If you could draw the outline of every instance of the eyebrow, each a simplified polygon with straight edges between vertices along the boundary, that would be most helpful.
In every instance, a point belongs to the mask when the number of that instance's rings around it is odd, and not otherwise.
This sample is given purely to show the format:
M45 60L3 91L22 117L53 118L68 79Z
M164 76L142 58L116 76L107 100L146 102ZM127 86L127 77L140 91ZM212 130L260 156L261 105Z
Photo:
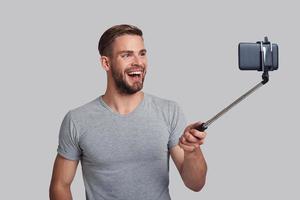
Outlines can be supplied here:
M131 50L121 50L123 51L119 51L118 54L127 53L131 53L131 54L135 52ZM143 49L138 52L140 53L145 53L148 51L145 49Z
M148 51L146 49L142 49L142 50L139 51L145 53Z

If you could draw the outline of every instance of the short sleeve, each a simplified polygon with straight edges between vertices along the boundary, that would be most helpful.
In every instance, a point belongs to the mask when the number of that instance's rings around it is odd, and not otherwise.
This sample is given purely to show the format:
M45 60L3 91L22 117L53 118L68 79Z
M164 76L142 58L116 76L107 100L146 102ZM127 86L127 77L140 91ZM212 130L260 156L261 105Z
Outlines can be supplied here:
M67 159L72 160L80 160L81 154L81 150L79 146L79 135L77 131L76 127L71 117L71 111L69 111L65 116L62 122L59 133L59 142L57 152L62 156Z
M187 124L186 119L182 110L176 102L171 102L173 103L169 106L170 122L170 132L168 144L168 149L170 149L174 146L178 144L179 140L179 139L183 133L184 130Z

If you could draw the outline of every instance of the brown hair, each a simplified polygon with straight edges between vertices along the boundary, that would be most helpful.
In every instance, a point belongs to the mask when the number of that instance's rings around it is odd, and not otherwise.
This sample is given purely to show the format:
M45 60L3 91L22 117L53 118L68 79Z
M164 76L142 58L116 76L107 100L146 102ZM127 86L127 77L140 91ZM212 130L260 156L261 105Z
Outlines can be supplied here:
M138 28L132 25L124 24L120 24L122 25L116 25L110 28L103 33L99 41L98 45L98 49L101 56L109 56L111 53L111 46L115 39L116 38L118 37L126 34L131 35L137 35L142 37L143 35L142 31Z

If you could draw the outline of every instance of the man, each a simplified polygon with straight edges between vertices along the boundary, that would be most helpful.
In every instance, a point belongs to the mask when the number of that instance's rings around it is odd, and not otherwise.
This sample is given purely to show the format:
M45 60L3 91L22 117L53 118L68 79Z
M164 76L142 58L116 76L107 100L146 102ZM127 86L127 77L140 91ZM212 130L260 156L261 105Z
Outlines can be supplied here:
M65 200L72 199L70 188L80 159L81 163L86 194L86 199L91 200L113 199L128 200L169 200L169 157L171 156L186 186L194 191L200 191L205 183L207 166L199 145L204 143L206 133L193 129L200 123L195 123L187 126L182 112L177 103L142 92L143 84L147 69L147 60L142 31L136 27L129 25L117 25L107 30L101 37L99 43L99 50L101 57L101 64L107 74L107 87L105 94L84 105L70 111L66 115L62 123L59 136L58 154L55 160L50 188L50 200Z

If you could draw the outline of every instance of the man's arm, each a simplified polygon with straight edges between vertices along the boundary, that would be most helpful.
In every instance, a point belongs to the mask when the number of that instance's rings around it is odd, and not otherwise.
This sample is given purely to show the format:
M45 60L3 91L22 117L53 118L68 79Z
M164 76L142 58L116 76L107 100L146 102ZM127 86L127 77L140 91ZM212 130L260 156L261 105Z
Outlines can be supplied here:
M66 159L59 155L57 155L54 165L53 170L49 191L50 200L71 200L72 198L70 187L76 172L76 171L79 161Z
M203 144L206 133L198 131L192 128L198 124L194 124L189 126L185 129L184 133L180 139L179 144L173 147L170 151L171 156L180 174L185 185L192 190L197 192L201 190L205 184L207 168L206 162L199 145Z

